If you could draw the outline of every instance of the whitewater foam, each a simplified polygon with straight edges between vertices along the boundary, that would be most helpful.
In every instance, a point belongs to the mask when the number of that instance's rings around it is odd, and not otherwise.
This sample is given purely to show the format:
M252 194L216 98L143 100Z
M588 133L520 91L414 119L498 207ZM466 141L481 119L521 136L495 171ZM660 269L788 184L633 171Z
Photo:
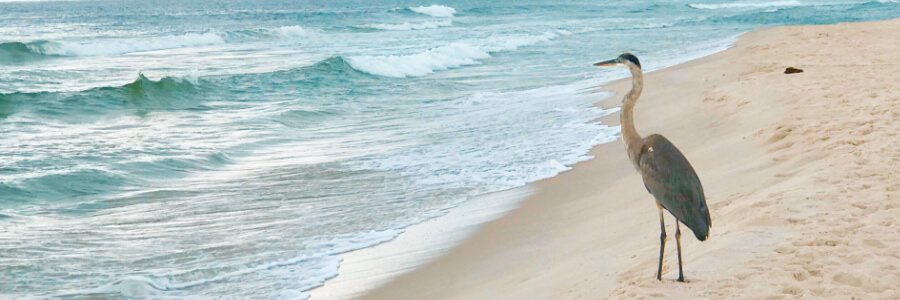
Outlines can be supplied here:
M245 262L240 264L240 268L206 277L194 280L178 280L178 276L190 273L182 272L170 273L157 271L156 274L129 275L100 286L84 290L74 290L64 294L70 295L103 294L121 295L126 297L183 298L187 290L214 282L225 281L250 274L268 272L282 272L278 269L288 266L302 265L302 269L307 272L308 278L297 279L297 285L290 289L268 292L276 292L283 295L292 295L291 299L306 299L310 296L305 292L322 285L325 281L338 275L338 269L342 260L339 255L347 252L370 247L392 240L403 231L398 229L389 229L340 236L320 241L329 247L321 247L322 253L274 260L266 262L249 264ZM292 276L296 274L284 274L281 276Z
M438 71L468 65L481 64L479 60L489 58L490 54L478 48L462 42L457 42L449 45L430 49L418 54L408 55L370 56L355 56L347 57L347 61L354 69L371 74L392 77L423 76Z
M449 45L429 49L421 53L408 55L366 56L351 56L346 58L347 63L357 70L370 74L397 78L423 76L435 72L463 66L482 64L481 60L489 58L493 52L513 51L523 46L527 46L550 41L562 35L568 35L572 33L564 30L558 30L537 35L517 35L495 38L490 38L484 41L477 47L467 42L456 42Z
M500 38L492 38L487 41L485 47L490 52L513 51L523 46L529 46L544 42L548 42L557 38L563 35L570 35L571 32L563 30L557 30L555 31L546 32L538 35L517 35Z
M271 31L277 36L288 38L294 38L307 37L310 31L298 25L294 26L285 26L277 28Z
M141 38L118 39L83 42L78 42L64 41L43 43L38 45L40 48L40 53L50 55L75 56L89 56L110 55L188 47L204 46L224 44L225 40L220 36L213 32L207 32L205 33L189 33L182 35L176 35Z
M452 20L448 19L443 20L435 21L428 21L420 23L413 23L405 22L401 24L367 24L356 26L358 28L368 29L389 30L395 30L399 31L406 30L412 30L433 29L437 28L442 27L452 26Z
M589 86L595 86L595 81L585 81L567 85L549 86L520 91L479 92L455 100L452 111L441 112L440 124L455 124L459 136L434 144L426 144L367 160L354 163L354 167L363 170L398 171L408 176L408 180L422 186L479 187L474 194L498 191L524 185L541 179L548 178L567 170L574 164L591 158L587 154L592 146L614 140L619 129L590 121L617 110L606 110L590 105L596 96L578 92ZM517 114L508 114L508 106L519 106ZM472 132L480 132L490 134L485 136L465 134ZM525 153L519 145L528 145L529 150ZM515 163L509 163L514 156Z
M138 38L111 39L88 41L38 41L21 44L29 51L35 54L62 56L93 56L112 55L181 48L220 45L232 42L240 42L248 39L283 39L290 41L310 36L311 30L295 25L275 28L268 28L219 33L211 30L203 33L188 33L181 35L173 35ZM17 45L21 43L5 43L4 45Z
M805 5L798 1L771 1L773 2L751 3L731 3L709 4L688 4L689 7L700 9L719 9L742 8L752 8L775 7L798 6Z
M443 17L447 18L452 17L456 14L456 10L451 7L440 5L433 5L427 6L409 7L409 11L410 10L417 13L424 14L435 17Z

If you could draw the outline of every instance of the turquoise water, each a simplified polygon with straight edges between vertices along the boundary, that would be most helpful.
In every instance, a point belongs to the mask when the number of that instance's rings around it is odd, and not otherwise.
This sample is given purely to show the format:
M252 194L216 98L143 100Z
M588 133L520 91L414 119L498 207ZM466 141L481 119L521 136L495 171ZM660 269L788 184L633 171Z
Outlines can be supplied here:
M147 1L0 2L0 296L108 296L305 298L309 289L338 274L339 254L390 240L408 226L436 216L473 196L514 187L554 175L584 159L590 146L616 139L619 130L592 121L612 111L591 106L603 96L585 91L626 74L589 65L628 50L640 56L648 71L725 49L737 34L762 26L830 23L894 18L900 15L900 5L894 1L492 1Z

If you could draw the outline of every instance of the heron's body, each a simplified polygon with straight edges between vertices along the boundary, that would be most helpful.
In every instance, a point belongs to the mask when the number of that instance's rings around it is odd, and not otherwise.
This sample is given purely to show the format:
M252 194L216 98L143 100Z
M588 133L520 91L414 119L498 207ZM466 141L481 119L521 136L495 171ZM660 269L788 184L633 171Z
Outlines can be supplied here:
M624 97L622 109L620 114L623 138L625 142L627 155L635 167L641 174L647 191L655 198L660 213L661 235L660 257L657 278L661 279L662 261L666 236L662 210L668 210L676 219L676 239L678 247L679 271L679 281L683 281L680 240L680 227L677 222L683 223L690 228L696 237L702 241L707 238L711 221L701 183L695 171L682 153L667 139L661 135L655 134L642 138L635 129L633 118L633 108L642 91L643 83L639 60L628 52L616 59L594 64L600 66L622 64L628 67L632 74L633 89Z
M704 241L708 236L708 232L711 222L705 200L703 190L698 177L690 164L677 148L663 136L654 134L643 139L643 144L639 160L639 167L646 188L653 196L661 207L667 210L679 221L683 223L693 231L698 240Z

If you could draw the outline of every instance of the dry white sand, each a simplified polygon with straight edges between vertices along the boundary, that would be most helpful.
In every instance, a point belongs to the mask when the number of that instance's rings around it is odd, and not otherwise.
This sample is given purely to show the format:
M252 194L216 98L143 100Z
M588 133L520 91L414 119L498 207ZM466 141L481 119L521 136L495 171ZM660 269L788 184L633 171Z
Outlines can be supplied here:
M507 215L492 222L444 256L418 270L406 274L363 297L370 299L548 299L663 298L694 299L773 298L900 299L900 130L900 20L818 26L799 26L762 29L745 34L727 51L646 75L644 94L636 106L637 130L643 135L662 133L680 148L694 166L703 182L713 222L709 241L700 243L689 233L682 238L686 283L677 282L673 218L666 217L670 234L662 282L655 279L660 234L656 206L627 160L621 141L598 146L591 153L598 158L576 165L573 170L535 184L536 194ZM600 105L617 106L622 95L630 88L630 81L619 81L606 88L618 93ZM805 70L800 74L783 74L786 66Z

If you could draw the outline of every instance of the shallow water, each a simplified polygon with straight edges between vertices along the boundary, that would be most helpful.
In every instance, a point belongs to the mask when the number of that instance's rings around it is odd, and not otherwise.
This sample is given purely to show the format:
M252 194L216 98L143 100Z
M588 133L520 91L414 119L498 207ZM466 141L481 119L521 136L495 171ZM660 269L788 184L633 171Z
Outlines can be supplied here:
M589 64L629 50L639 56L648 71L724 49L737 34L762 26L830 23L895 17L900 5L892 1L668 1L635 3L631 1L455 1L433 2L389 1L158 1L143 3L116 1L0 2L0 292L12 297L83 295L121 296L306 298L305 292L337 274L340 253L388 241L410 225L438 215L473 196L518 186L557 174L585 158L590 146L615 139L619 129L591 121L610 112L592 106L602 95L585 93L600 83L626 75L622 70L596 69Z

